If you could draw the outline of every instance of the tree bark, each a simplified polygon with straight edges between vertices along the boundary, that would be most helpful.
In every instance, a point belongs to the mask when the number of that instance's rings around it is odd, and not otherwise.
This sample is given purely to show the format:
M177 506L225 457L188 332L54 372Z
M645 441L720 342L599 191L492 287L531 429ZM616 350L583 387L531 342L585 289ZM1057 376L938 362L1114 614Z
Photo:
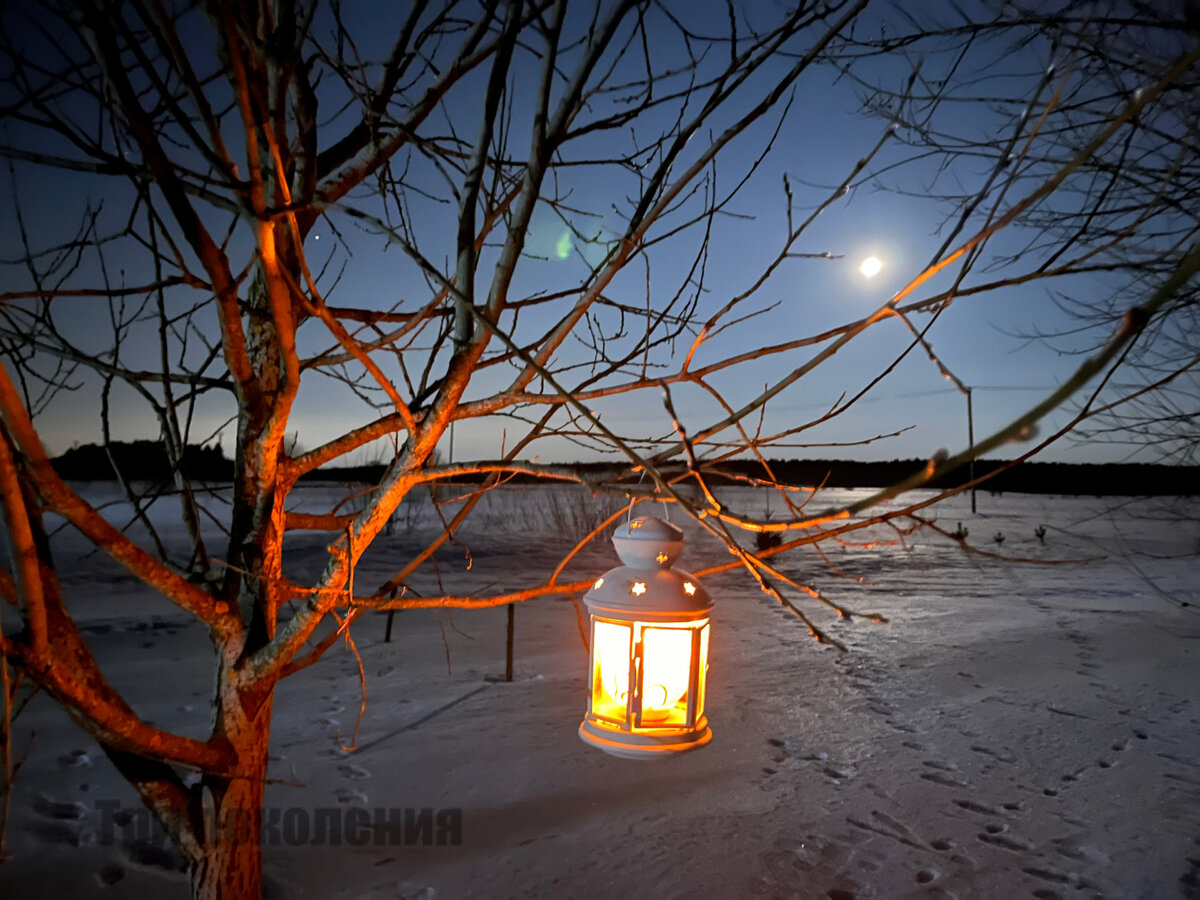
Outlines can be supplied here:
M191 895L196 900L258 900L262 895L262 843L263 803L269 747L272 699L268 698L257 710L252 720L245 721L230 737L237 756L236 772L231 778L204 776L200 798L202 836L199 842L198 853L190 865Z

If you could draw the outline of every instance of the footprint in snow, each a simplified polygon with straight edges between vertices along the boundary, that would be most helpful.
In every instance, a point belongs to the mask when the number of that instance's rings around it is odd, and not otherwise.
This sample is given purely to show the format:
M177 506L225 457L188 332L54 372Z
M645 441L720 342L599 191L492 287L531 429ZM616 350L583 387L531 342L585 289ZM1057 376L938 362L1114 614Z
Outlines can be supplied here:
M923 779L943 786L959 788L970 788L970 785L963 781L956 779L944 774L935 772L936 773L923 773L919 776Z
M1055 870L1039 867L1028 867L1022 870L1027 874L1043 880L1066 885L1070 885L1078 881L1075 877ZM1081 883L1076 886L1081 888L1085 886Z
M94 873L94 877L99 886L103 888L111 887L121 881L125 877L126 873L125 868L117 864L107 864Z
M1033 850L1033 845L1022 839L1006 835L990 833L986 831L978 835L979 840L1015 852L1027 852Z
M180 852L164 841L162 843L147 841L133 841L122 845L122 853L130 864L146 868L159 869L174 872L180 872L186 870L186 861Z
M971 745L970 750L980 754L989 756L1001 762L1011 763L1015 761L1015 757L1011 752L1005 751L1000 751L981 745Z
M932 760L928 760L921 763L925 766L939 771L946 772L956 771L958 767L952 763L948 763Z
M814 750L801 746L794 745L790 746L787 741L779 738L770 738L767 743L772 747L771 758L774 763L782 763L791 758L808 761L828 761L828 753Z
M850 824L862 830L876 833L895 840L902 844L918 849L926 849L923 840L903 823L895 818L879 810L873 810L869 821L850 816L846 818Z
M335 793L335 798L339 804L350 806L366 807L368 804L368 798L365 793L344 788L340 788Z
M43 795L39 795L34 798L32 805L34 812L46 818L57 820L79 821L87 816L87 807L80 803L72 801L56 801Z
M1179 879L1182 895L1186 898L1200 898L1200 859L1188 857L1184 860L1190 868Z
M972 800L954 800L955 805L965 810L988 816L998 816L1002 815L1002 811L995 807L979 803Z
M836 900L857 900L855 891L859 886L851 873L861 871L861 860L855 860L853 851L839 842L808 834L802 840L776 844L777 849L761 853L755 875L750 880L746 893L757 895L811 896ZM838 885L821 894L814 889L819 883Z
M49 844L65 845L78 848L92 842L92 836L81 821L75 820L52 820L30 822L24 826L24 831L37 836L42 841Z
M57 762L60 768L90 768L92 765L92 761L89 755L86 751L77 749L70 752L57 758Z

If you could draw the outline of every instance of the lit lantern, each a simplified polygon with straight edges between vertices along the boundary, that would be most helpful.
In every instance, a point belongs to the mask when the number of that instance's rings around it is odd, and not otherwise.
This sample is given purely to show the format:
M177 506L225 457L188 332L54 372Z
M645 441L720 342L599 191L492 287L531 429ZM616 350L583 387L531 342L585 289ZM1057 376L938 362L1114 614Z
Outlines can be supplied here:
M704 711L711 598L694 577L671 566L683 548L683 532L677 527L656 517L643 517L619 525L612 539L622 565L599 578L585 596L591 627L590 698L586 716L578 731L582 740L611 754L631 758L645 758L689 751L703 746L712 738Z

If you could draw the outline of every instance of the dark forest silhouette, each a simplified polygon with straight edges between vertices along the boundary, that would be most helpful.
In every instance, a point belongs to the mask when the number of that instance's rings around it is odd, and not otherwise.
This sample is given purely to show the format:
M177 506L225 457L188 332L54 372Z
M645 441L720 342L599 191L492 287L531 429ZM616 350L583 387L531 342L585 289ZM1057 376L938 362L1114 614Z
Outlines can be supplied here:
M1007 462L987 459L975 462L976 477L985 479L979 487L986 491L1074 495L1166 495L1195 496L1200 494L1200 467L1129 463L1083 464L1026 461L997 473ZM52 461L57 472L64 478L82 481L115 480L114 465L127 480L166 480L173 474L164 446L149 440L111 443L109 450L94 444L77 445ZM781 482L832 487L885 487L925 467L924 459L897 459L888 461L802 460L771 460L772 470ZM183 455L184 474L191 480L222 482L232 480L233 464L218 445L206 447L189 445ZM323 467L301 476L303 481L378 482L386 466L379 464L344 467ZM595 483L611 481L628 469L624 463L579 463L577 468ZM762 464L751 460L732 460L722 466L732 476L753 477L762 476ZM965 469L932 479L928 486L937 489L953 488L967 482ZM516 474L513 483L539 483L536 477Z

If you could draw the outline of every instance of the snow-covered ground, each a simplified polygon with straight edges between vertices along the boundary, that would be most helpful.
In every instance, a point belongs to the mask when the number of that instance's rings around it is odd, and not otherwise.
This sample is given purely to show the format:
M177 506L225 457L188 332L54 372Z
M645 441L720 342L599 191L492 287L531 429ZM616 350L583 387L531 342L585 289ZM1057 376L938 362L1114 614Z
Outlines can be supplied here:
M356 753L342 752L360 704L356 663L343 647L280 686L267 804L293 826L353 809L461 810L461 843L451 846L375 842L276 840L265 850L268 887L274 897L740 897L1199 897L1200 878L1200 501L979 495L978 515L959 497L929 511L949 530L961 521L981 549L1047 561L1106 556L1090 563L1042 565L973 557L929 531L876 547L824 545L830 565L812 553L791 556L784 570L854 609L884 613L891 623L843 622L814 609L815 620L850 647L848 655L815 645L802 625L772 604L743 573L722 573L705 580L715 597L708 710L715 738L707 748L678 758L643 762L611 758L584 745L575 734L585 706L586 658L570 600L537 600L516 610L516 681L503 684L505 611L400 612L391 643L383 643L384 616L368 616L353 631L367 669L369 699ZM135 810L138 802L93 743L49 700L37 696L16 722L17 751L26 756L14 789L8 861L0 866L0 897L186 897L186 881L160 840L136 841L138 821L109 830L101 809ZM142 715L165 727L202 737L212 670L203 629L99 556L83 557L66 534L57 546L73 606L104 669ZM448 590L509 589L550 571L565 550L576 494L548 502L543 491L511 490L487 500L461 546L440 551L438 568ZM359 586L381 583L437 527L427 502L372 548L355 575ZM730 558L691 527L681 566L694 571ZM290 538L291 572L313 575L324 535ZM566 577L586 578L617 563L606 541L580 555ZM725 495L735 508L762 511L765 495L739 489ZM317 509L331 489L305 487L304 505ZM828 491L816 503L824 508L859 492ZM859 539L894 541L898 534L882 527Z

